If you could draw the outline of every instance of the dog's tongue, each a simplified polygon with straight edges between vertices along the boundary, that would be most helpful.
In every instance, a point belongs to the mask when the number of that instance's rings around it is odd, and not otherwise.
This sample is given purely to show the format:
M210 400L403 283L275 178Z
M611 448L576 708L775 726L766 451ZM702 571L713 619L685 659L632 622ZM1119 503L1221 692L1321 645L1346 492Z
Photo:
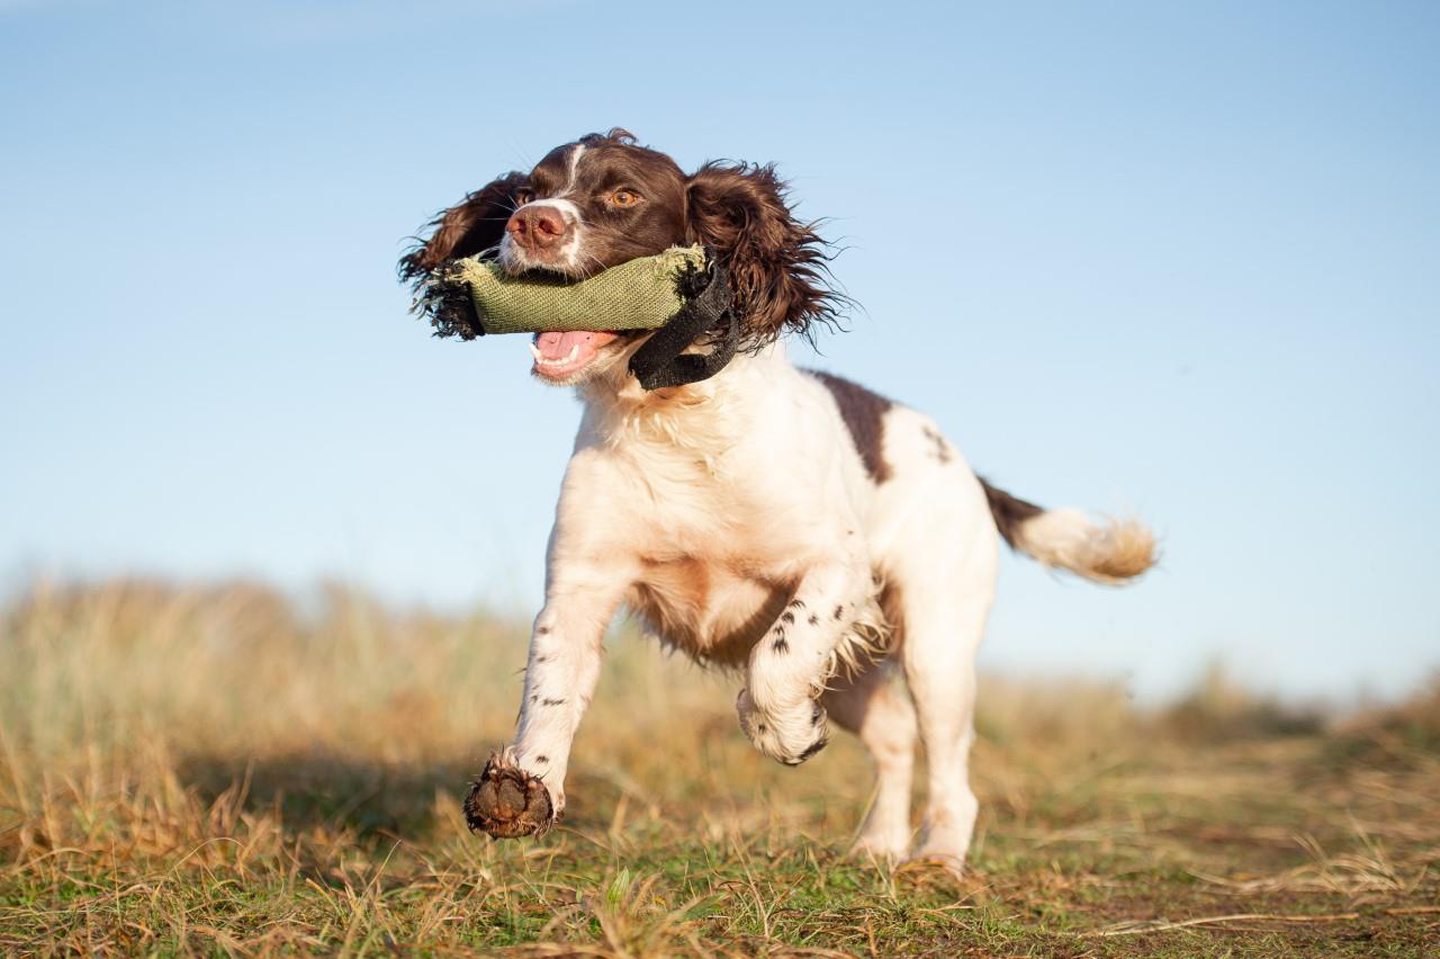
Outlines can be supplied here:
M608 334L599 334L588 331L572 331L568 332L547 332L539 334L535 341L537 347L544 359L548 361L558 361L566 359L575 347L579 345L581 356L589 349L602 345L597 339L607 341L614 338Z

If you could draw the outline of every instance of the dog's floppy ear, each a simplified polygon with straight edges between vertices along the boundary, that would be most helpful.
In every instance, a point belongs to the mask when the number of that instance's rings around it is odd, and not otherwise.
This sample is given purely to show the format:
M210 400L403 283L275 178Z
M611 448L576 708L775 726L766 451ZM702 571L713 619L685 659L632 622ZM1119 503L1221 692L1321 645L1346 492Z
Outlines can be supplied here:
M443 211L425 226L429 235L402 257L398 267L400 278L407 283L417 284L425 280L438 266L451 259L472 256L498 245L504 236L506 224L516 206L515 193L528 185L528 175L513 170L470 194L459 203Z
M827 245L811 225L795 219L786 202L785 186L772 166L713 161L702 166L688 181L688 228L691 240L711 247L727 269L737 305L741 312L746 345L753 347L772 341L789 330L808 334L812 322L833 322L840 296L828 287Z

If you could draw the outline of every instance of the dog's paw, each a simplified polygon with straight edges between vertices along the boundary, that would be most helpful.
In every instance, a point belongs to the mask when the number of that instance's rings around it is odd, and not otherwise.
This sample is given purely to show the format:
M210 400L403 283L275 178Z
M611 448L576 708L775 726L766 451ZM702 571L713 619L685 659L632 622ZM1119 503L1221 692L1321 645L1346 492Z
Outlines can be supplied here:
M482 831L495 838L514 838L546 832L559 817L559 810L541 779L519 768L507 754L491 755L483 771L473 784L463 806L467 824L472 831Z
M742 689L737 698L736 706L742 729L755 747L763 754L786 765L798 766L822 750L828 743L828 714L817 701L807 700L786 711L763 711L754 704L748 689Z

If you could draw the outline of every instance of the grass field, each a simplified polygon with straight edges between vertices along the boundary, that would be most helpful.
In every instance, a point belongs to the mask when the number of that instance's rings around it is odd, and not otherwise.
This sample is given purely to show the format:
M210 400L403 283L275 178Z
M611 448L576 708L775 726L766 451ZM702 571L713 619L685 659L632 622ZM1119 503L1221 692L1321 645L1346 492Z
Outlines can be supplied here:
M254 585L180 589L137 583L36 590L11 602L0 626L0 954L241 954L592 956L1440 956L1440 685L1406 705L1343 720L1294 713L1235 691L1217 673L1169 709L1140 714L1117 687L985 682L973 774L983 809L965 879L919 865L891 871L843 855L871 787L864 752L846 736L798 771L764 760L744 742L731 709L734 681L703 673L623 634L612 643L599 694L576 745L566 823L543 839L498 843L466 833L458 808L468 778L512 725L526 638L524 626L481 616L462 621L387 611L340 589L294 604Z

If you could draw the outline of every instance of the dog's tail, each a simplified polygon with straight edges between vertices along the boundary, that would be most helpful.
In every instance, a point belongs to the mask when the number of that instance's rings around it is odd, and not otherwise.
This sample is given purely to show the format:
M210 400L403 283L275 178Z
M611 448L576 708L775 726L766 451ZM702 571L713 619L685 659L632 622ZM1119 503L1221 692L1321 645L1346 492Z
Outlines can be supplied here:
M1156 563L1156 539L1145 525L1135 519L1111 520L1102 525L1096 523L1079 510L1067 508L1048 510L1014 496L993 486L982 478L981 483L999 533L1010 546L1048 567L1064 569L1090 580L1107 585L1120 585L1138 576Z

